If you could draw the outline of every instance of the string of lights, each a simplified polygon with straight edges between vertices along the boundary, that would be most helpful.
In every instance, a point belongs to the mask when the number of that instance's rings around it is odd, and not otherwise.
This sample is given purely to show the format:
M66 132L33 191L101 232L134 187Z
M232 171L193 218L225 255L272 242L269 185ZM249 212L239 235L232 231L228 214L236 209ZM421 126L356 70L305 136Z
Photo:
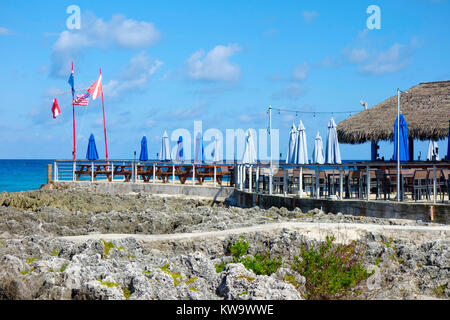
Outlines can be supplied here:
M311 111L295 110L291 109L279 108L272 107L272 110L278 112L278 114L281 114L281 112L294 113L295 113L297 117L299 114L313 114L314 116L317 114L328 114L332 115L337 114L349 114L350 116L355 113L358 113L363 110L358 110L338 111Z

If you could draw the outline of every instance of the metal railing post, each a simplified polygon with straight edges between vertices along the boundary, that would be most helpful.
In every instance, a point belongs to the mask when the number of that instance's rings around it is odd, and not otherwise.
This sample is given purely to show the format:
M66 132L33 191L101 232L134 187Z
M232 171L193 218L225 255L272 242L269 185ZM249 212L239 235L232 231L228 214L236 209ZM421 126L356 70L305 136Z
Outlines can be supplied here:
M259 167L260 166L256 165L255 181L255 193L258 193L259 189Z
M316 165L315 175L316 177L315 176L316 180L315 178L316 186L316 198L319 199L320 188L319 183L320 178L319 167Z
M433 203L436 203L437 193L437 189L436 172L436 166L437 165L433 164Z
M342 201L343 197L343 169L341 164L340 166L340 174L339 179L340 177L340 183L339 181L340 185L339 187L340 189L340 198Z
M91 162L91 182L95 181L94 180L94 164L95 163Z
M283 194L286 195L287 193L288 185L287 178L288 180L287 168L288 167L284 166L283 171Z
M153 163L153 177L152 175L153 180L152 183L155 184L156 180L156 176L155 178L156 172L156 165L157 164Z
M111 182L115 181L114 180L114 166L112 161L111 163Z
M175 165L173 165L172 168L173 172L172 173L172 184L175 184Z
M370 199L370 185L371 181L370 174L370 167L368 166L366 166L366 174L367 190L367 201L371 200Z
M195 164L193 164L192 175L192 185L195 185Z
M249 190L247 191L252 192L252 165L250 165L249 168Z
M214 163L214 187L216 187L216 166Z
M57 161L54 161L54 181L57 182L58 180L58 165Z
M300 166L299 173L299 192L298 192L300 199L303 195L303 168L304 167Z

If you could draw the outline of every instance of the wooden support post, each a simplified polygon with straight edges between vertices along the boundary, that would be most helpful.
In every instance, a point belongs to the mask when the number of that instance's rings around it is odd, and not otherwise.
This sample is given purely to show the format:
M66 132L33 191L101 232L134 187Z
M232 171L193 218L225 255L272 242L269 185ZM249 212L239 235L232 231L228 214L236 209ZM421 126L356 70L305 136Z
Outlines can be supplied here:
M340 167L340 177L339 175L340 181L340 198L342 201L343 197L343 169L341 164Z
M94 180L94 164L95 163L91 162L91 182L95 181Z
M52 164L48 164L47 167L47 184L51 183L52 181Z
M214 187L216 187L216 177L217 175L216 170L216 166L214 163Z

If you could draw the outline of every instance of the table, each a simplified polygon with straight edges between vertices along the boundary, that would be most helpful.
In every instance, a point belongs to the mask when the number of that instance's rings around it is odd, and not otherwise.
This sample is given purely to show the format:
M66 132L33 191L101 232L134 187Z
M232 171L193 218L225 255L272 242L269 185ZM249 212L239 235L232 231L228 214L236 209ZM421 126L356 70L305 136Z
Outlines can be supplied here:
M88 175L92 177L95 182L97 175L102 175L100 174L106 175L108 181L111 181L111 172L112 171L107 168L111 165L105 164L94 164L90 163L92 164L80 164L79 166L79 170L75 171L76 177L77 182L81 176L82 175ZM94 167L94 171L92 173L92 167Z

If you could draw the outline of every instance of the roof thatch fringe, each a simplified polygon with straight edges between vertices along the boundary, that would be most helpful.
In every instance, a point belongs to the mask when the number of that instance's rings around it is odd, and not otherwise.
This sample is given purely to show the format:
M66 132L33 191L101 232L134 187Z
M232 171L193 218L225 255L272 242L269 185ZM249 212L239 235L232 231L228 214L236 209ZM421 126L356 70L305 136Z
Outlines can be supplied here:
M450 109L450 81L421 83L411 88L405 92L401 93L400 106L400 111L404 116L408 126L408 136L415 139L422 140L438 140L448 137L449 131ZM397 116L397 94L388 99L341 122L337 126L337 130L339 142L344 143L357 144L372 140L376 141L381 140L388 140L393 141L395 120Z

